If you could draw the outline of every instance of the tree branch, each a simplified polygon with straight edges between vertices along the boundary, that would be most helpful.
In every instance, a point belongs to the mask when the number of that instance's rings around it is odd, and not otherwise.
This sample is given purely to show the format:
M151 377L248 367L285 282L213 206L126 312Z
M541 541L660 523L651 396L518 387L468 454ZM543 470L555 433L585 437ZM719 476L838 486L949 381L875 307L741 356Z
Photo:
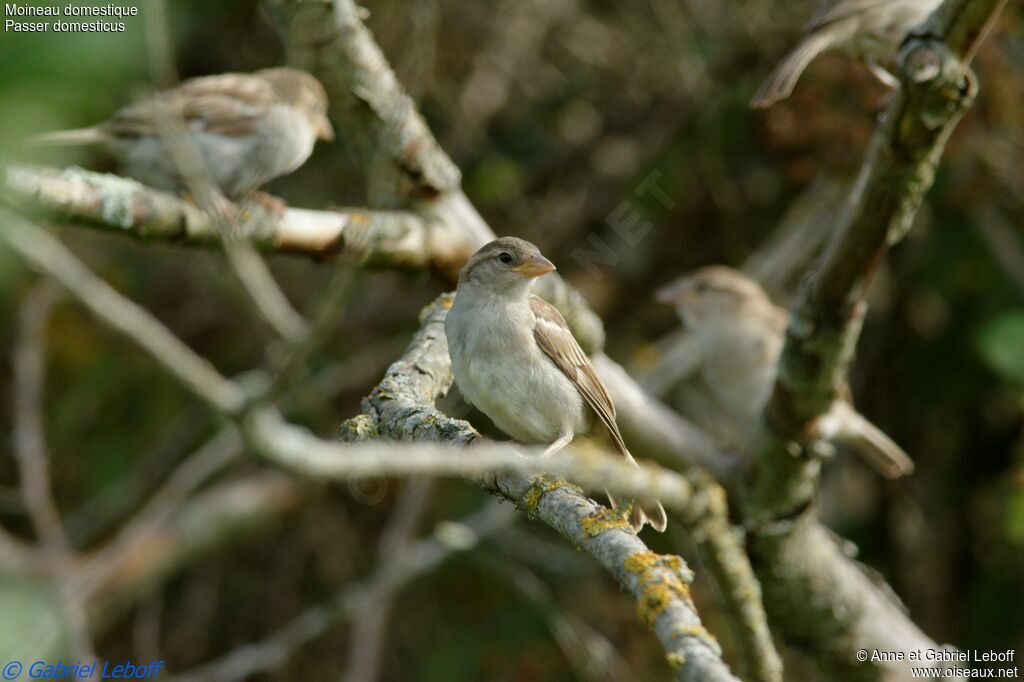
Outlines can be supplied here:
M296 253L319 258L345 253L369 267L422 269L428 267L448 274L458 269L472 251L460 230L411 211L373 211L354 209L320 211L287 207L281 216L258 203L247 205L239 225L240 234L260 249ZM7 203L25 213L121 232L141 238L203 246L218 246L221 236L209 214L179 197L147 187L131 179L73 168L63 170L15 165L6 167L1 194Z
M140 306L125 298L91 272L53 236L41 228L12 213L0 209L0 221L6 227L0 235L27 261L59 282L94 314L116 330L133 340L159 361L173 376L216 411L227 416L239 415L245 405L246 397L241 388L218 373L208 361L196 354Z
M284 421L272 407L251 404L240 383L226 378L182 342L147 311L128 300L96 276L46 231L10 214L7 231L0 234L20 254L63 285L97 317L148 352L150 356L216 412L238 423L245 438L253 443L268 459L307 475L322 478L349 478L386 475L481 475L498 471L534 473L544 471L567 475L594 490L609 489L622 495L652 502L657 499L680 511L689 509L692 488L682 475L655 467L632 468L619 458L606 455L572 456L571 452L542 460L520 454L532 449L498 445L481 445L470 458L451 446L400 448L387 444L369 444L358 447L346 447L319 439ZM415 359L417 373L445 378L444 391L451 383L450 362L441 324L451 297L445 294L429 310L424 329L409 348L414 349L429 339L428 354ZM409 351L368 398L371 404L376 400L384 415L393 404L389 396L405 390L402 373L395 370L410 363ZM438 390L430 381L413 394L419 405L432 405ZM408 427L414 433L421 425L402 425L405 415L394 414L386 429L392 438ZM467 444L477 439L474 431L471 437L429 439ZM263 383L255 379L244 383ZM435 413L431 406L422 409Z
M352 0L266 0L286 35L290 62L318 76L330 96L330 115L336 129L354 132L348 138L359 161L370 170L386 168L396 180L391 188L374 188L371 205L409 205L414 211L457 232L468 249L463 259L496 236L460 188L461 173L441 147L401 85L373 37L360 18L360 10ZM603 325L580 296L556 275L548 275L539 282L536 292L560 309L584 349L593 353L603 346Z
M583 496L578 488L550 475L527 476L516 472L485 475L484 486L551 526L580 549L594 557L638 602L638 614L657 634L678 680L735 680L721 660L720 647L702 625L688 594L692 574L680 557L652 553L634 533L625 519ZM426 309L421 317L421 328L403 356L390 367L384 379L363 402L366 412L342 425L342 439L353 442L382 437L403 441L460 443L473 446L472 460L478 452L489 452L478 433L464 421L449 418L434 407L435 400L445 394L453 381L443 323L452 298L446 294ZM663 488L651 497L669 493L662 501L684 519L704 516L703 499L698 497L667 499L678 492ZM625 495L648 501L648 493L637 487ZM558 471L547 466L553 457L542 463L547 471ZM587 458L573 457L574 462L586 462Z
M449 447L402 449L409 461L394 459L395 446L369 444L356 449L321 441L280 420L271 408L247 405L240 386L216 373L147 312L125 299L94 275L47 232L11 214L3 237L22 255L62 283L99 318L141 346L214 409L238 421L246 438L275 462L309 473L347 477L387 473L486 472L486 487L536 515L595 558L638 600L641 615L660 637L670 663L679 668L678 680L733 680L720 657L720 648L701 624L688 595L692 574L679 557L655 555L634 535L627 521L583 496L576 487L549 476L525 477L519 471L562 470L588 484L642 500L658 498L685 518L701 516L687 480L673 473L645 468L633 469L617 458L564 456L545 459L522 457L510 446L477 446L470 458ZM466 422L451 420L433 408L434 400L448 390L453 378L442 324L451 300L446 294L425 312L421 332L366 402L372 413L349 421L343 431L350 441L386 436L398 440L443 441L470 445L480 437ZM147 580L161 572L146 571ZM516 473L492 473L496 469Z
M865 296L878 266L890 248L906 235L926 192L930 189L946 141L975 98L977 85L964 60L1002 3L998 0L947 0L928 21L922 34L909 36L900 55L902 83L873 139L856 186L850 194L835 233L816 270L801 290L787 334L774 391L766 409L762 446L744 501L750 531L751 557L764 584L766 603L774 623L788 639L812 650L832 678L873 680L909 677L909 668L899 663L857 663L857 649L909 651L936 646L846 558L814 518L813 502L822 456L815 447L815 421L829 410L845 380L859 336L866 305Z

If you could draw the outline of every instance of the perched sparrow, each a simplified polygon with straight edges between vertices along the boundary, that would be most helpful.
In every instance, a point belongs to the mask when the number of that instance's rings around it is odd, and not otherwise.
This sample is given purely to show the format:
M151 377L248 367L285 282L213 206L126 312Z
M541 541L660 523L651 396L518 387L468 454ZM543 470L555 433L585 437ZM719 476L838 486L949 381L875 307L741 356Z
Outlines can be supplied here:
M107 146L119 161L125 173L158 189L173 190L183 188L183 182L161 139L162 117L175 113L184 124L191 139L203 156L214 183L229 197L236 198L254 191L268 181L296 170L310 157L316 140L332 140L335 134L326 115L327 95L317 79L305 72L289 68L272 68L249 74L224 74L187 80L175 88L141 100L122 109L110 120L90 128L49 133L34 139L41 144L65 145L98 143Z
M663 288L657 295L659 302L675 306L684 323L694 334L700 358L697 382L682 386L678 398L681 409L727 446L742 449L749 447L759 431L761 414L772 392L789 316L785 310L774 306L759 284L738 272L727 267L714 266L701 269ZM888 437L857 412L845 396L839 398L817 425L821 438L852 448L884 477L895 478L911 473L914 466L908 455Z
M766 108L790 95L803 71L820 53L833 48L840 48L854 53L863 58L874 75L882 82L890 87L896 87L899 81L877 64L876 60L888 57L904 39L911 29L924 21L943 0L830 0L819 8L805 27L803 40L780 62L762 85L751 101L751 107Z
M530 292L535 278L556 269L533 244L517 238L505 237L488 243L473 255L461 271L455 301L447 315L445 327L454 376L463 396L491 419L497 427L520 442L549 444L543 455L553 454L571 442L576 434L585 431L593 413L603 423L620 452L634 465L635 461L625 445L617 425L615 409L605 385L572 334L561 314L550 304ZM654 510L642 510L634 504L631 522L638 531L645 521L661 532L667 524L664 510L659 503Z

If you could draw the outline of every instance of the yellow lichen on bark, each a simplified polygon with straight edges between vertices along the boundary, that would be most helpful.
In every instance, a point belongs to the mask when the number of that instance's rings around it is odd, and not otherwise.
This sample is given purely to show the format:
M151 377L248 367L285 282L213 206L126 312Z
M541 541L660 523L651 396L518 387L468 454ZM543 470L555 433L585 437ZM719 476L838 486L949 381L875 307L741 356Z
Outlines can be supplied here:
M594 537L604 532L615 529L632 530L632 526L624 515L618 511L605 508L600 508L599 510L585 517L581 521L581 527L588 537Z
M679 670L685 664L686 660L685 656L676 652L668 652L665 657L668 664L672 670Z
M661 575L653 582L643 584L637 609L639 617L649 626L653 627L658 616L671 604L681 600L692 605L689 587L676 577L668 575Z
M688 625L675 628L675 633L681 636L698 638L706 643L715 650L719 650L720 646L713 634L701 625Z
M650 568L659 567L667 568L676 572L681 572L683 568L681 559L677 556L671 555L663 555L650 551L642 551L634 554L627 558L624 563L624 567L629 571L633 573L642 573Z
M569 484L562 479L545 474L537 477L534 479L530 488L524 497L523 504L523 508L532 519L536 516L541 499L544 494L553 490L563 487L569 487Z

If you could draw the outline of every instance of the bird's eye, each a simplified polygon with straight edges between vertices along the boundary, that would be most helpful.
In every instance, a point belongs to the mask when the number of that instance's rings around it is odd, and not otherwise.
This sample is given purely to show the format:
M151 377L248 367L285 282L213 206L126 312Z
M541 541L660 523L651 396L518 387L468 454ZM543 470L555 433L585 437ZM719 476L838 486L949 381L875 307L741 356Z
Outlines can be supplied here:
M711 286L707 282L703 281L698 284L696 288L699 293L705 293L711 290Z
M511 254L507 252L501 252L498 256L498 260L502 263L507 265L513 263L513 258Z

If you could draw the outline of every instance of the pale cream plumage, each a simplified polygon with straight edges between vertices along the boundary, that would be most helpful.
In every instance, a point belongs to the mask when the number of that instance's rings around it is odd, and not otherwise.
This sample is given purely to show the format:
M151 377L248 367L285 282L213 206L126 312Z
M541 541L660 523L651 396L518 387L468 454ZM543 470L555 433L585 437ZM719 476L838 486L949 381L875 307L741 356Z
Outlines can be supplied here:
M120 163L122 172L156 188L168 190L184 189L184 183L162 136L165 126L161 116L173 115L179 118L204 160L213 182L229 197L239 197L257 189L268 181L296 170L308 159L317 140L332 140L334 134L326 114L328 97L321 84L310 74L292 68L273 68L246 74L224 74L191 79L168 91L144 98L121 109L111 120L90 128L50 133L34 138L36 143L50 145L100 144L110 149Z
M681 410L728 447L748 451L759 432L762 412L774 386L777 365L789 319L788 312L774 305L759 284L737 271L720 265L701 269L663 288L658 295L658 301L675 306L686 327L695 337L700 358L695 381L681 384L675 398ZM896 478L913 472L913 462L900 447L856 411L850 403L848 387L817 425L820 438L850 447L884 477Z
M802 41L787 54L763 83L751 101L751 107L766 108L790 95L804 70L822 52L837 48L852 52L865 60L873 74L882 82L893 88L899 83L875 62L892 54L910 30L925 20L933 10L941 4L941 0L833 0L822 5L805 26Z
M552 306L530 292L534 278L555 269L532 243L508 236L485 245L469 261L461 272L455 301L446 318L445 326L455 379L463 396L491 419L497 427L515 439L527 443L548 444L546 455L557 451L586 429L591 415L597 415L623 456L635 464L616 425L614 404L596 370L578 344L560 313ZM665 511L660 506L646 511L634 506L633 524L638 529L646 521L659 530L665 530Z

